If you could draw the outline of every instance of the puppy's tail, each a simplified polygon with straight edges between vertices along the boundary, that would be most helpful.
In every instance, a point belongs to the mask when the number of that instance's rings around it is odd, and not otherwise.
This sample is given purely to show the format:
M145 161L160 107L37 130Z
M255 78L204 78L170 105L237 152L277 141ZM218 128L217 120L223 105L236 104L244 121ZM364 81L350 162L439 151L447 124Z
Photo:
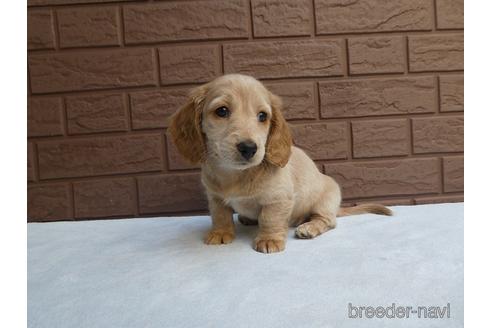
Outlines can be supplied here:
M384 215L390 216L393 214L391 210L391 209L379 204L362 204L357 206L341 208L340 207L337 217L360 214L369 213Z

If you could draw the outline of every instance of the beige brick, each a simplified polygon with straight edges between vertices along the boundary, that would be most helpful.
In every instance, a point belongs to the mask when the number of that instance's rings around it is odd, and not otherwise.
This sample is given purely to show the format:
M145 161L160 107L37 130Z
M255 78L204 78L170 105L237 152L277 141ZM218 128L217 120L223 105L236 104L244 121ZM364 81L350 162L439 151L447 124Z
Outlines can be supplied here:
M337 164L325 164L324 169L326 174L332 177L339 183L342 188L343 198L348 199L360 197L372 197L390 195L396 196L399 195L438 193L439 189L439 163L437 159L406 159L404 160L343 163Z
M433 35L411 36L408 38L409 58L409 68L411 72L434 71L442 71L463 70L464 64L464 45L463 34L444 34L442 35Z
M352 122L352 131L353 153L354 158L373 157L379 157L401 155L407 155L409 148L408 132L406 119L396 119L394 120L362 121Z
M42 49L53 49L55 46L54 36L53 19L52 14L50 10L28 10L27 21L27 47L29 50Z
M437 29L460 29L464 27L464 0L436 0L437 22Z
M132 127L134 129L163 128L168 126L170 116L185 104L190 88L177 88L158 91L146 91L131 93L130 96L131 105Z
M287 83L267 83L266 86L271 92L281 97L283 105L282 113L287 120L304 119L315 119L317 116L317 111L315 99L316 96L315 91L314 84L310 82L289 82Z
M291 125L291 128L295 145L296 145L305 151L313 160L332 159L340 159L347 158L348 149L347 133L347 124L343 123L319 123L296 125Z
M254 32L255 37L290 36L309 35L311 31L311 0L252 0L252 8Z
M118 7L87 7L85 8L73 8L61 9L57 11L57 15L59 28L60 46L65 47L107 46L114 45L118 45L118 26L117 17Z
M372 37L370 38L352 38L348 40L349 54L349 62L350 74L393 73L401 73L405 71L404 40L402 37Z
M98 137L57 141L46 141L38 143L39 168L41 179L69 177L94 176L100 175L158 171L162 169L162 148L161 137L158 133L151 135L120 136L112 137Z
M464 75L447 75L439 77L440 85L440 111L443 112L464 111Z
M140 205L140 213L165 213L197 211L205 211L207 207L206 199L202 187L199 174L170 174L168 175L161 175L142 177L138 177L138 185Z
M67 91L101 89L123 87L157 85L154 60L152 49L128 49L118 50L99 50L50 54L32 54L28 59L32 93L43 93Z
M34 160L35 162L35 152L33 143L29 142L27 144L27 181L34 181L35 179L35 165Z
M144 43L168 41L237 38L247 38L249 34L248 25L249 18L248 11L248 2L241 0L230 0L226 1L199 1L165 2L150 4L129 5L124 7L125 42L130 43Z
M464 190L464 156L458 156L456 157L449 157L443 158L443 165L444 187L444 192L459 192Z
M63 135L63 128L62 113L63 107L61 98L50 98L44 97L40 98L32 97L28 99L27 114L27 132L29 137L52 136Z
M417 77L415 78L393 78L362 80L353 80L324 82L320 82L319 86L321 109L322 118L368 116L379 115L388 115L422 113L436 112L437 94L436 84L434 78L430 77Z
M78 218L96 218L116 216L130 216L134 213L135 195L136 197L135 184L133 178L122 178L118 179L89 181L78 182L74 183L74 196L75 216Z
M413 148L415 153L457 152L462 152L464 145L464 122L463 117L447 117L429 118L418 118L412 119L413 135Z
M209 45L205 46L178 46L159 48L159 55L161 82L164 84L187 83L207 82L221 74L220 49L218 45Z
M226 44L223 46L224 56L224 67L225 73L240 73L254 76L257 78L269 78L315 76L338 76L343 75L343 56L342 52L343 48L341 40L330 40L306 41L284 41L262 42L235 44Z
M430 30L432 27L432 0L394 0L390 1L384 0L360 0L356 1L336 0L315 0L316 24L316 30L318 34L327 34L361 32L400 31L423 30Z
M73 219L72 215L70 201L70 189L68 184L63 183L59 184L29 185L27 189L27 213L28 221L48 221Z
M125 96L121 94L105 94L103 95L68 97L66 100L67 112L68 130L69 134L84 134L102 132L119 131L123 131L127 130L127 117L125 103Z

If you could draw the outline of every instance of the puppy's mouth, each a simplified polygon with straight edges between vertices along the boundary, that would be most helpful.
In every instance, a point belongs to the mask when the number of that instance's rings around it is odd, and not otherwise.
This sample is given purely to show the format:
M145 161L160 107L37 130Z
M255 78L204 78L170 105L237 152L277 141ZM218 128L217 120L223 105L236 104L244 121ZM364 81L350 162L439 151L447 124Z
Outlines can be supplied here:
M246 169L255 166L259 165L262 161L263 160L259 160L255 155L255 157L248 159L250 160L243 159L239 159L232 164L240 169Z

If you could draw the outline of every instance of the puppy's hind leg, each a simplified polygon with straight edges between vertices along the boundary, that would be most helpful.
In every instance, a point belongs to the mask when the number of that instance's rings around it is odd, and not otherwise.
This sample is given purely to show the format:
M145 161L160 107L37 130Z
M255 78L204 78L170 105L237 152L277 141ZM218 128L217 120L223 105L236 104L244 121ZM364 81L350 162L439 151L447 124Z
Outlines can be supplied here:
M314 204L308 221L298 226L295 232L298 238L307 239L313 238L323 233L336 227L336 216L339 210L341 199L341 192L339 186L331 177L323 176L325 180L324 189L318 201Z
M315 237L331 229L335 228L336 224L336 215L325 215L313 214L308 221L300 225L296 228L295 233L298 238L305 239L310 239Z

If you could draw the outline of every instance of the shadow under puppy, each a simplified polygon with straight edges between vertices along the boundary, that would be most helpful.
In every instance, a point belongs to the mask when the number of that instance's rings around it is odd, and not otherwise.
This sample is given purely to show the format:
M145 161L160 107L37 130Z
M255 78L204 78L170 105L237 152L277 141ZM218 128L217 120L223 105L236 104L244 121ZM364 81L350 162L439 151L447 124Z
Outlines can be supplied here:
M284 250L289 226L297 226L295 233L298 238L313 238L336 226L336 217L350 214L373 213L391 215L391 211L382 205L368 204L347 208L340 208L341 192L337 183L330 177L320 173L313 161L300 149L293 145L290 131L281 111L281 99L267 90L263 84L252 77L238 74L231 74L222 76L191 91L187 102L171 119L169 131L178 150L185 158L194 163L201 163L202 182L205 187L212 219L212 228L204 240L208 244L230 244L235 236L233 218L233 210L239 214L239 220L244 224L259 224L259 231L253 246L258 252L271 253Z

